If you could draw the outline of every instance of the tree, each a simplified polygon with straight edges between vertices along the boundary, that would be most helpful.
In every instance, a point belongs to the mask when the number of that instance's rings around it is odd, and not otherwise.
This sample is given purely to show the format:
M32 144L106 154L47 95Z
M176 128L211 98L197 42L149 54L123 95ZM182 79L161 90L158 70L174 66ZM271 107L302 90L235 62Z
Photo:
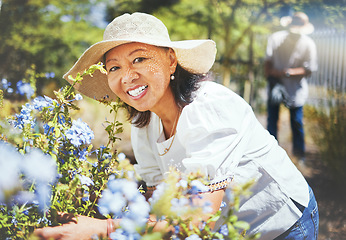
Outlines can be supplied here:
M92 26L85 19L89 11L89 1L85 0L72 1L66 0L4 0L0 10L0 30L2 34L0 36L0 78L6 78L14 84L25 77L26 70L30 68L33 64L38 72L55 72L55 78L60 80L62 76L86 48L91 44L99 40L102 36L102 30ZM48 79L39 78L37 86L41 89Z
M168 8L175 4L179 2L179 0L163 0L165 1L159 0L111 0L108 4L106 18L108 22L110 22L117 16L121 15L125 13L140 12L152 14L156 11L161 8Z
M216 41L218 50L217 63L217 71L223 76L221 82L228 87L232 76L232 81L239 80L240 86L244 86L244 80L254 81L254 74L258 73L258 79L263 79L262 68L261 64L263 59L267 35L282 28L279 23L280 17L291 14L295 11L305 11L310 17L311 22L318 28L328 26L342 26L341 23L345 23L345 5L342 0L326 3L322 0L313 1L313 0L296 1L280 0L183 0L169 8L162 8L154 13L165 22L173 39L178 35L178 39L201 38L211 38Z

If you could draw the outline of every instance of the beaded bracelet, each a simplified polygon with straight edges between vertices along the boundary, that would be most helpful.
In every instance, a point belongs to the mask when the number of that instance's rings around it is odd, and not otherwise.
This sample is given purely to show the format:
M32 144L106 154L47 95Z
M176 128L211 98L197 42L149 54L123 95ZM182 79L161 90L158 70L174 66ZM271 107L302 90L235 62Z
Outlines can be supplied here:
M215 183L209 184L206 186L210 189L209 190L205 192L211 192L219 190L227 187L228 185L233 179L232 177L229 177L221 181ZM149 192L151 193L156 190L156 186L147 186L147 192Z
M110 235L114 230L114 223L112 218L108 218L107 221L107 235L108 239L112 239L110 237Z
M230 178L227 178L221 181L207 185L209 188L209 192L211 192L222 189L227 187L230 182L231 182L233 178L232 177L228 177Z

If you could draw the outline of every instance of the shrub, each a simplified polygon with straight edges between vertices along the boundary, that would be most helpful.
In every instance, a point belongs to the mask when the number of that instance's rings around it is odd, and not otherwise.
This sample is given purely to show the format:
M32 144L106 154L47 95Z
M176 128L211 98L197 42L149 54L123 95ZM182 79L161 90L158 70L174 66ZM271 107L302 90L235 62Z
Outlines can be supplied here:
M332 175L338 180L343 181L346 176L346 129L346 105L341 102L335 106L331 107L328 111L311 107L306 108L306 114L309 119L311 135L319 150L322 156L322 159L327 165L334 174Z

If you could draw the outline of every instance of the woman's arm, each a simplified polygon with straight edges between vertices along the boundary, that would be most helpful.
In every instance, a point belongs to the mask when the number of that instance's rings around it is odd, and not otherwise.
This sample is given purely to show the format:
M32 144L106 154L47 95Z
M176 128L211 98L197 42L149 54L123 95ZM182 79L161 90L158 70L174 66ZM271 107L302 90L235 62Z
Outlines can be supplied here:
M200 221L207 221L211 215L215 214L220 208L221 204L223 198L225 193L224 189L220 189L212 192L207 192L199 194L198 197L193 198L193 205L202 207L206 204L209 203L212 205L210 205L211 211L207 213L205 213L202 217L202 219L198 219L194 218L196 216L185 216L188 217L192 217L193 219L192 223L197 226L202 222ZM173 229L168 226L166 221L159 221L157 222L155 217L151 214L148 224L152 226L154 226L154 231L161 231L165 230L169 231ZM215 224L214 222L209 224L212 229L213 228Z
M210 208L211 206L211 212L205 214L202 218L203 221L207 221L211 214L215 214L220 208L223 197L224 197L225 191L224 189L220 189L212 192L208 192L202 193L200 194L201 198L195 198L194 200L194 204L195 204L202 207L205 204L209 202L210 204L211 202ZM198 219L194 219L193 222L194 225L196 225L200 224L200 220ZM213 228L215 224L215 222L213 222L209 224L211 228Z
M70 214L65 213L60 215L61 218L64 223L63 225L54 227L47 227L34 230L34 235L40 239L47 239L76 240L85 240L90 239L94 235L105 238L107 237L107 220L92 218L84 216L80 216L76 217Z
M59 215L59 221L64 224L60 226L40 228L35 230L34 235L41 239L50 239L73 240L79 240L90 239L94 235L100 237L107 238L107 220L92 218L84 216L78 216L76 217L71 214L64 213ZM207 221L210 215L215 213L219 210L224 194L224 190L222 189L217 191L202 193L198 196L202 198L196 197L193 200L194 205L203 207L208 202L210 203L211 211L202 216L202 221ZM157 221L155 216L151 215L148 221L148 225L154 227L154 231L167 231L165 232L173 231L172 227L168 225L167 221ZM120 218L113 221L112 231L120 227ZM192 223L197 226L201 223L201 219L195 219L194 217ZM215 223L211 223L210 226L213 227Z

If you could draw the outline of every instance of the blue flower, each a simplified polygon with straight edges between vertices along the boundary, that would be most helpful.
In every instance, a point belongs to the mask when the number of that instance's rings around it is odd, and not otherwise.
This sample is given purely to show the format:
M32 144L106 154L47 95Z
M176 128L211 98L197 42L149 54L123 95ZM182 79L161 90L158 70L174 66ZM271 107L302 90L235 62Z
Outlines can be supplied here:
M57 103L57 101L50 98L51 97L46 96L42 97L43 96L39 96L34 99L33 98L32 105L33 103L33 108L39 111L42 111L43 109L43 108L47 107L50 109L48 110L53 110L54 106L54 103Z
M30 124L32 128L35 126L35 119L34 121L31 115L32 109L31 104L27 103L24 106L23 104L20 114L15 114L16 120L17 121L13 120L11 123L13 124L14 128L23 129L25 124Z
M19 204L34 203L35 199L35 194L33 192L25 191L21 191L17 193L14 197L14 202Z
M90 197L89 191L84 190L83 197L82 196L82 201L86 202L87 201L91 200L89 199Z
M22 162L22 155L17 152L13 146L2 141L0 141L0 197L0 202L2 202L5 198L5 192L6 192L15 188L20 185L19 178L21 162Z
M122 161L126 159L126 155L123 153L119 153L118 156L117 156L119 161Z
M45 136L46 135L48 135L53 133L54 131L54 127L50 127L48 124L44 124L43 127Z
M85 161L87 160L87 156L91 155L90 154L87 149L88 148L85 148L81 150L74 150L73 153L76 157L77 156L80 161Z
M23 214L27 216L29 216L29 212L26 208L24 211L23 209Z
M10 88L10 86L7 90L8 93L12 94L14 92L13 88Z
M37 149L33 149L32 151L25 155L25 158L21 168L23 169L25 176L26 176L30 179L37 182L47 183L52 183L56 180L57 176L57 169L55 161L48 155L46 155L41 151Z
M66 131L66 136L75 147L78 147L83 144L90 144L92 139L94 138L94 134L87 124L80 119L76 120L73 121L72 126L69 130Z
M18 225L18 221L14 215L12 219L11 218L11 223L14 225Z
M101 214L106 215L112 213L117 216L122 216L122 211L126 205L127 201L126 200L121 192L112 192L108 189L104 189L102 193L102 198L99 200L98 207Z
M6 80L8 79L3 78L1 81L1 83L3 87L3 89L7 89L9 85L10 87L11 83Z
M190 183L191 187L191 188L188 193L194 195L202 192L206 192L210 189L208 187L198 180L194 180Z
M136 183L125 179L113 179L108 182L108 188L102 192L102 197L99 201L99 209L102 214L106 215L112 213L118 217L122 218L120 225L126 232L131 233L136 232L138 228L144 227L146 223L149 216L150 207L148 203L145 199L143 195L138 191Z
M176 234L180 233L180 231L181 227L179 225L175 225L177 226L174 226L174 234Z
M132 224L126 224L126 222L122 222L120 223L123 228L129 232L133 232L137 229L134 227L144 227L147 222L148 216L149 218L150 207L144 196L140 194L138 194L136 199L134 201L130 201L128 205L128 210L125 214L125 218L123 219L127 219L128 222L132 222Z
M38 202L39 208L42 212L46 212L49 209L51 196L51 186L46 183L40 182L39 181L36 185L36 190L35 192L36 198Z
M98 161L103 161L107 159L111 159L112 156L113 155L104 150L108 150L106 149L108 148L102 145L98 148L100 149L97 149L94 151L98 159Z
M181 188L186 189L188 186L188 182L186 180L182 179L175 185L178 187L183 187Z
M46 224L51 225L51 221L49 220L48 220L45 216L37 220L37 224L41 224L42 223L46 225Z
M45 75L47 79L52 78L53 78L55 77L55 73L53 72L48 72L46 73L45 74Z
M46 155L41 151L37 149L34 149L24 156L24 161L21 167L25 176L31 181L36 183L35 199L38 201L39 208L43 211L47 210L50 204L51 192L51 187L48 185L52 183L57 179L57 170L55 161L50 156Z
M78 101L83 99L82 95L80 94L76 94L75 96L75 100L77 100Z
M17 92L21 95L26 95L27 99L29 99L34 95L35 91L31 86L30 83L25 83L20 80L20 81L17 82Z
M149 200L149 201L152 205L156 203L163 195L168 186L168 184L164 182L160 183L160 184L156 186L156 188L151 197Z
M79 178L82 185L90 186L95 184L94 183L91 178L88 177L83 175L78 175Z
M58 123L62 125L65 123L66 123L66 121L65 116L60 114L59 116L58 114Z
M11 93L14 91L12 90L14 89L10 88L11 84L11 82L8 82L7 79L3 78L1 81L2 88L5 90L7 90L7 92Z
M171 211L178 215L179 216L183 215L186 211L190 209L189 200L187 198L183 197L179 199L177 198L173 198L171 201Z
M77 173L77 171L75 170L68 170L68 172L71 176L73 179Z
M116 231L111 233L110 235L110 239L115 240L137 240L141 239L141 236L137 233L130 233L122 229L117 229Z
M224 209L223 208L227 206L227 203L224 201L222 201L220 207L219 211L220 210Z
M190 237L185 238L185 240L202 240L198 235L194 234L192 235L188 236Z
M221 226L218 232L225 236L228 236L229 233L227 224L225 224Z

